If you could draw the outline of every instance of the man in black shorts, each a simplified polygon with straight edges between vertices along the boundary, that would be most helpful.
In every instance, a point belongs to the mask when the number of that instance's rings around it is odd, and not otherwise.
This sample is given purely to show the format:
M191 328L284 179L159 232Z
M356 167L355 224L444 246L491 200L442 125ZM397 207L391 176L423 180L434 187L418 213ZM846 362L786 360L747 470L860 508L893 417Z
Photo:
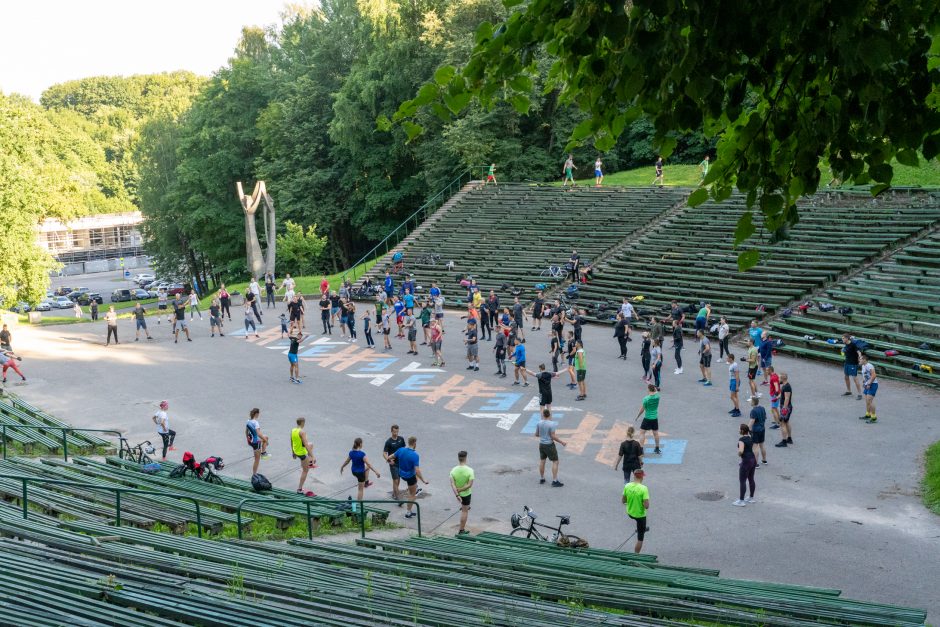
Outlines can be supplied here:
M543 316L544 300L543 292L538 290L536 297L533 302L532 309L532 313L533 323L532 330L541 330L541 321Z
M394 457L395 453L400 449L406 446L404 438L399 435L399 427L396 423L391 426L391 436L386 440L383 451L383 456L389 465L389 468L392 481L392 491L393 499L399 499L399 489L400 479L397 462Z
M467 464L468 451L458 451L458 465L453 468L450 473L451 486L455 496L460 504L461 511L460 524L457 536L464 535L470 532L466 530L466 526L472 495L472 488L474 481L474 472Z
M525 339L523 328L525 321L525 315L523 305L521 304L518 296L514 297L513 312L513 320L516 325L516 331L517 337L520 341Z
M183 301L180 294L177 294L176 300L173 303L175 316L174 329L174 343L178 343L178 338L181 328L184 332L187 340L191 342L190 334L185 317L185 301Z
M528 371L537 381L539 389L539 400L540 410L551 409L552 399L551 380L559 376L557 372L548 372L544 363L539 364L539 372Z
M564 447L567 443L556 436L557 422L551 420L551 412L546 408L542 412L542 418L536 426L535 437L539 439L539 450L540 460L539 464L540 484L544 484L546 481L544 476L546 459L552 462L552 487L563 487L563 483L558 480L559 459L556 446L556 442Z
M627 516L636 522L636 533L637 538L634 549L635 554L641 552L645 534L649 529L646 523L648 510L650 506L648 488L642 484L645 474L641 468L633 472L633 480L624 486L622 498L622 502L626 507Z
M780 428L782 440L774 447L786 447L793 444L790 419L791 419L793 408L793 391L786 373L780 373L781 389L780 410L781 430Z

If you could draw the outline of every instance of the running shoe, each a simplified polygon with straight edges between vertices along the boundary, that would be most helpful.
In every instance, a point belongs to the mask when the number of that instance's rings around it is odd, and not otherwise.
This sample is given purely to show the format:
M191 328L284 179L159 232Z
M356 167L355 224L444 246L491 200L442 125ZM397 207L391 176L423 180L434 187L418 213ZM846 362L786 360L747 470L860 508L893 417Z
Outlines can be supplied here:
M877 419L876 417L872 417L865 422L868 424L875 424L877 423Z
M557 480L553 480L551 484L552 487L563 487L564 485L563 483Z
M654 454L660 454L662 453L661 449L657 447L657 448L654 449Z
M731 504L739 507L743 507L747 505L746 501L742 500L738 499L740 500L736 500Z
M756 500L752 497L748 497L744 499L745 503L751 504L756 503Z
M374 483L370 481L366 481L368 482L365 482L364 487L367 488L371 487L373 484Z
M709 387L713 385L711 381L706 380L703 384L703 387Z
M856 397L857 400L862 400L863 396L860 394L859 393Z
M774 446L780 448L787 447L787 442L786 440L782 440L782 441Z
M704 378L702 378L697 380L698 383L704 383L708 380Z
M545 484L546 482L545 478L543 477L542 479L541 477L539 483L541 484Z
M866 415L862 416L859 416L858 419L861 420L866 420L866 421L870 419L870 415Z
M843 396L852 396L852 393L850 391L846 391L846 392L841 395Z
M778 429L780 428L779 424L778 424L775 423L770 426L771 429Z
M788 437L786 440L787 444L793 444L793 442L792 437Z
M409 512L404 515L404 518L408 519L413 518L417 515L413 512Z
M460 530L456 533L458 537L464 535L469 535L470 533L469 531L464 529L465 530Z

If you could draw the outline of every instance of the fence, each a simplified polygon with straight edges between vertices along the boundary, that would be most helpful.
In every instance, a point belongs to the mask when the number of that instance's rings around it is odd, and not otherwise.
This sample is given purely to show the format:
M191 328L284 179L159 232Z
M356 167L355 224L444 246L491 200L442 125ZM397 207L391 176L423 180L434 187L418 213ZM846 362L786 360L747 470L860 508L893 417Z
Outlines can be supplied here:
M104 433L113 435L117 435L122 445L128 441L121 435L121 432L116 430L48 426L32 425L20 425L2 424L0 427L0 436L3 460L7 460L7 434L8 430L20 431L18 430L60 431L62 434L62 449L64 461L68 461L68 448L67 433L84 432ZM90 442L88 446L94 446Z
M274 503L305 503L307 510L307 521L308 539L313 539L313 526L310 509L313 502L310 497L277 499L273 501L269 498L254 498L250 497L240 501L236 509L237 531L239 540L243 539L242 524L242 509L244 505L255 502ZM363 508L362 504L407 504L411 501L391 499L387 500L364 500L350 501L358 506L358 515L361 533L361 537L365 538L365 526L366 512ZM413 503L417 511L417 535L421 537L422 533L420 503ZM318 499L316 503L335 503L339 505L351 502L346 501L325 499Z

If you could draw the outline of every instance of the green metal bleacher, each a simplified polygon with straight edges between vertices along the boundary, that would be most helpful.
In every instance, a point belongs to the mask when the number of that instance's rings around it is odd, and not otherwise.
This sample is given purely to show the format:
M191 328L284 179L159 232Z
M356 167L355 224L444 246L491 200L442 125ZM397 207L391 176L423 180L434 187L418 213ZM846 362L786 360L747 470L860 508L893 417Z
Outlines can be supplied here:
M300 539L288 543L224 541L182 537L84 520L65 521L41 515L24 522L15 508L0 503L0 561L0 621L21 626L66 624L251 626L258 625L437 625L458 627L492 625L714 625L922 625L927 615L921 610L841 598L839 590L721 578L716 571L662 565L652 556L593 549L573 549L490 533L458 538L414 538L394 541L360 540L354 545Z

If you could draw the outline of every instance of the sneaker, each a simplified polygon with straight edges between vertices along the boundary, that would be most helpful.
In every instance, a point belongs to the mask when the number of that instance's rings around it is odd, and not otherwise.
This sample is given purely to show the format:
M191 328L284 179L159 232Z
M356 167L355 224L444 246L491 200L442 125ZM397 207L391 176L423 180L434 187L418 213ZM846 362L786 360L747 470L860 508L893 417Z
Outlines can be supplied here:
M306 491L304 494L304 496L309 497L315 497L318 495L312 491Z
M551 484L552 487L563 487L564 485L563 483L557 480L553 480Z
M756 395L756 396L758 399L762 398L762 393L758 392Z
M661 454L661 449L657 447L657 448L654 449L654 454Z
M852 393L850 391L846 391L846 392L841 395L843 396L852 396Z
M747 402L751 402L753 400L753 396L750 396L747 398Z
M540 484L544 484L546 483L546 479L543 477L541 477L539 482Z
M370 481L366 481L368 482L365 482L364 487L367 488L371 487L373 484L374 483Z
M514 381L512 385L520 385L520 382L518 381Z
M769 385L768 381L764 381L759 384L765 386Z
M697 380L698 383L704 383L708 380L704 378L702 378Z
M780 427L780 425L775 423L770 426L770 429L779 429Z
M763 460L761 463L764 465L767 465L768 463L768 461L767 460Z
M506 373L502 373L501 376L501 378L506 378ZM443 365L442 363L441 365Z
M746 501L742 500L738 499L740 500L736 500L731 504L739 507L743 507L747 505Z
M261 454L261 458L265 459L270 458L270 454L267 452L262 452Z
M713 385L711 381L706 381L703 383L703 387L709 387Z
M782 441L774 446L780 448L787 447L787 442L786 440L782 440Z
M523 385L523 387L528 387L529 385L528 381L527 383L526 381Z
M740 411L738 410L733 408L726 413L730 414L734 414L736 411Z
M741 414L740 410L736 410L731 412L731 417L740 417L741 415Z
M471 533L467 530L463 529L458 531L457 534L458 537L462 535L467 535Z
M474 367L471 365L466 368L468 370L473 370ZM410 355L410 350L409 353Z
M859 393L856 397L857 400L862 400L863 396L860 394Z
M787 444L793 444L792 438L790 437L789 436L786 440Z
M168 449L170 451L175 451L176 449L176 447L174 446L169 446Z
M871 416L866 414L866 415L857 417L860 420L869 420Z
M580 395L576 397L576 401L581 401L585 400L586 397L582 395Z
M475 371L479 371L479 367L477 366L476 366L472 369Z
M414 517L417 515L413 512L409 512L404 515L404 518L409 519Z
M138 342L139 340L139 338L135 338L135 340L133 341Z
M750 504L756 503L756 500L752 497L748 497L744 499L744 502Z
M866 421L867 424L876 424L877 422L877 418L875 417L873 417Z

